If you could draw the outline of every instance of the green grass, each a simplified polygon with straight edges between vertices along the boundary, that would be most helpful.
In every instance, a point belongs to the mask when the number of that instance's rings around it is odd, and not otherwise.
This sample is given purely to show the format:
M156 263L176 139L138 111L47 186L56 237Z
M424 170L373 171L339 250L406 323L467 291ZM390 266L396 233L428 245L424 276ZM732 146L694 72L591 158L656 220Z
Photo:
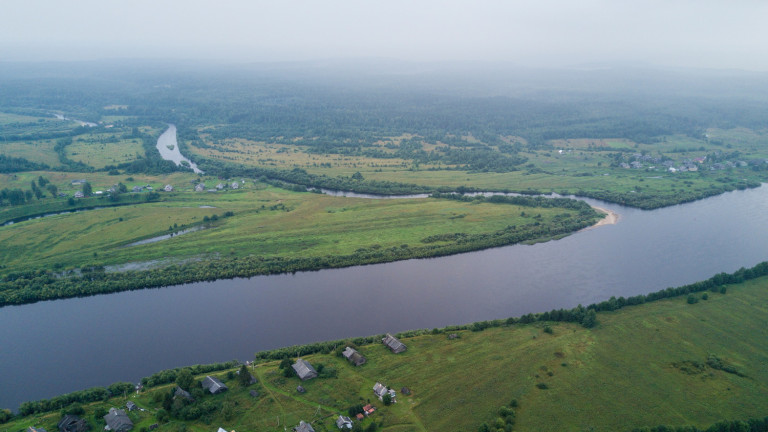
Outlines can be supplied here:
M546 226L567 210L523 207L509 205L430 199L383 200L357 199L287 191L248 182L245 190L211 193L184 192L191 184L178 183L183 177L177 176L175 185L183 192L161 193L162 201L105 208L35 219L0 228L0 241L4 246L0 252L4 272L35 268L43 269L80 267L91 264L108 265L152 260L248 256L297 258L349 255L362 248L382 249L422 245L421 240L434 235L458 233L474 234L491 233L512 225L522 225L537 222ZM207 218L227 212L233 212L234 216L220 219L210 228L155 243L130 247L125 246L136 241L169 233L169 226L179 229L200 224ZM111 204L106 198L92 199L89 205ZM37 212L45 211L46 205L39 205ZM64 206L65 200L50 200ZM54 179L62 184L68 177ZM94 191L102 184L95 180ZM155 179L155 189L163 184ZM11 217L12 207L4 216ZM118 180L110 175L103 179Z
M405 353L394 355L379 343L358 348L369 361L356 369L334 353L305 356L314 365L336 370L336 377L321 377L301 383L296 377L284 378L275 361L259 364L253 372L260 382L244 388L231 379L229 392L205 399L234 407L230 417L217 412L205 422L187 422L190 430L203 432L221 426L227 429L277 431L296 425L300 420L311 421L317 431L336 430L332 420L351 405L373 403L379 409L365 424L375 421L383 424L383 431L429 430L474 431L484 422L493 424L499 408L517 400L515 431L625 431L637 427L661 425L706 427L720 420L764 417L768 380L765 315L768 311L768 277L728 287L727 294L708 293L709 299L690 305L684 296L598 314L598 326L589 330L574 324L542 323L488 329L482 332L460 331L458 339L448 339L449 331L402 339L409 347ZM149 425L159 404L152 402L154 392L170 390L171 385L127 397L150 411L134 415L141 425ZM59 418L58 412L13 420L2 428L15 431L31 425L52 427ZM372 385L378 381L398 390L398 404L385 406L373 396ZM681 369L680 364L696 362L703 364L713 354L744 376L706 366L696 371ZM119 398L87 406L87 410L124 404L126 399ZM160 426L160 431L178 431L178 421ZM409 397L399 393L401 386L413 390ZM252 388L261 394L256 400L247 394ZM295 391L299 383L308 390L303 395Z
M121 138L126 131L116 130L111 130L110 132L102 133L94 133L77 136L71 145L67 146L67 157L72 160L85 163L97 169L101 169L108 165L117 165L135 160L146 156L140 140L136 138ZM128 128L127 132L131 132Z

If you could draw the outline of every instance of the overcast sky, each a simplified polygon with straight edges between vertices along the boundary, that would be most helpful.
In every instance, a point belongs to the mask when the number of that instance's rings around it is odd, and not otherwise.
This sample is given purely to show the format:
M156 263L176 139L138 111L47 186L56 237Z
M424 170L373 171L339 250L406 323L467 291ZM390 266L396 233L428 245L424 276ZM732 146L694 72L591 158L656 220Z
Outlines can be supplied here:
M316 0L312 1L188 0L0 0L0 60L45 60L123 58L151 58L220 59L251 62L256 61L381 58L416 61L451 61L460 60L503 62L532 66L563 66L599 63L621 63L714 68L729 68L768 71L768 1L649 0L508 0L504 1L398 0Z

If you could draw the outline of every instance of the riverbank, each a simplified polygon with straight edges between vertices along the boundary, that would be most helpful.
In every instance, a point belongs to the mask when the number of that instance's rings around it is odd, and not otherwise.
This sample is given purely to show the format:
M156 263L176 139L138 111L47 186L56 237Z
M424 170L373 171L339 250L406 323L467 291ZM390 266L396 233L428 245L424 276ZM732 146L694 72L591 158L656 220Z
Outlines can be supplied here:
M619 214L611 210L601 207L593 206L591 207L600 212L605 214L605 217L600 220L594 225L589 228L593 228L606 225L613 225L618 223L619 219Z
M206 417L188 417L182 406L174 406L161 415L158 393L166 393L177 384L172 383L84 405L85 417L95 430L103 425L91 413L131 401L146 411L129 412L137 429L158 423L160 432L185 424L190 430L204 432L213 424L230 429L275 431L307 420L318 430L335 430L334 419L367 398L379 408L363 425L376 421L382 430L477 430L483 423L494 424L501 408L512 403L516 431L551 430L582 430L609 431L663 425L705 427L724 419L762 418L766 412L761 400L768 390L768 371L763 366L765 330L756 332L752 324L762 318L762 309L752 306L768 302L767 277L760 278L694 294L696 303L682 296L597 314L598 325L590 330L571 323L543 322L509 325L449 327L432 331L405 332L399 336L407 346L405 353L394 355L379 343L362 338L340 341L326 352L303 352L302 357L321 371L319 377L305 382L290 374L284 377L277 360L256 362L250 370L258 381L250 384L240 383L234 369L213 373L230 387L224 394L213 396L202 393L196 380L191 388L197 400L188 407L216 407ZM33 426L53 429L61 416L57 411L16 419L6 425L11 431ZM370 395L374 382L381 382L397 391L397 403L388 407ZM338 355L345 346L354 346L368 361L357 369ZM293 347L291 358L303 350ZM711 398L725 391L729 397ZM298 384L305 390L297 394Z
M446 195L447 199L369 200L293 192L262 186L215 194L177 193L163 196L163 201L35 219L0 230L0 239L6 246L2 285L0 289L0 306L24 304L38 301L222 279L346 267L420 258L432 258L521 243L540 242L564 237L594 223L599 217L585 202L567 199L532 197L464 197ZM104 267L165 260L170 263L188 262L140 272L113 273L103 272ZM216 224L217 230L198 230L182 236L170 235L202 223ZM71 277L57 277L46 272L51 268L70 273ZM58 233L55 239L56 250L65 254L50 253L51 232ZM11 252L13 248L25 250L23 256ZM146 239L166 239L152 243Z

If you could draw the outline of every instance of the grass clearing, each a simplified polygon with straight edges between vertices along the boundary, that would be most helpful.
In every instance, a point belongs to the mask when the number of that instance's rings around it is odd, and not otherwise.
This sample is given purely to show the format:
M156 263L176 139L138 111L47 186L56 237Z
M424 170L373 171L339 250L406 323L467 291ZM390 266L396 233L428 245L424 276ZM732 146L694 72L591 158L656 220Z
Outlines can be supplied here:
M140 140L136 138L122 138L123 133L119 131L114 132L86 134L74 138L73 143L66 147L66 151L67 157L72 160L85 163L97 169L101 169L108 165L117 165L135 160L146 156L144 149Z

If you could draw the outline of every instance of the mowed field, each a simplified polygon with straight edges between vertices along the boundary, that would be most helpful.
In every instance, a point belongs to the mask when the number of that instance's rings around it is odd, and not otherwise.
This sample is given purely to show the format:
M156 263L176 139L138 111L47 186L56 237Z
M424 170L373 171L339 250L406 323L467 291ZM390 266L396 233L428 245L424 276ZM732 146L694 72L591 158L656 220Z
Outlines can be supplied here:
M384 248L420 245L425 237L443 234L462 233L470 234L491 233L511 225L522 225L537 222L545 226L567 210L524 207L502 204L476 203L437 199L377 200L348 198L287 191L247 181L243 189L223 192L185 192L161 193L162 201L104 208L52 216L22 222L0 228L0 257L6 269L35 267L43 269L115 264L173 258L208 258L257 255L263 257L313 257L351 254L361 248ZM137 241L167 234L203 224L209 228L149 244L125 247ZM203 222L215 215L219 219L211 223ZM176 187L191 189L189 183ZM222 216L231 211L231 218Z
M590 330L574 324L542 323L493 328L479 332L446 330L402 339L408 348L404 354L392 354L381 344L358 346L368 363L355 368L335 353L303 356L316 367L322 364L326 375L303 383L296 376L284 377L276 362L259 363L251 370L259 383L243 386L225 372L215 373L231 387L227 393L206 397L202 403L217 403L224 407L206 418L206 422L174 420L160 425L159 431L178 431L181 424L194 432L208 432L213 426L243 431L280 431L307 420L318 431L335 431L334 418L356 404L373 403L378 409L363 425L376 421L382 431L476 431L483 422L493 426L499 417L499 408L516 400L514 431L627 431L638 427L664 425L706 427L724 419L763 418L766 414L765 396L768 392L768 351L764 345L768 337L768 277L726 287L727 294L707 292L708 299L689 305L684 296L598 314L598 325ZM154 393L171 391L172 386L166 386L86 406L86 411L122 405L130 399L148 411L131 414L138 428L157 422L154 415L160 406ZM10 431L29 426L54 427L60 416L57 412L18 420L8 425ZM398 390L397 403L386 407L371 392L376 381ZM731 372L710 366L706 361L714 357ZM402 386L411 389L411 395L400 394ZM302 395L295 390L299 384L307 390ZM257 397L248 396L251 389L259 392ZM340 341L337 351L347 345Z

